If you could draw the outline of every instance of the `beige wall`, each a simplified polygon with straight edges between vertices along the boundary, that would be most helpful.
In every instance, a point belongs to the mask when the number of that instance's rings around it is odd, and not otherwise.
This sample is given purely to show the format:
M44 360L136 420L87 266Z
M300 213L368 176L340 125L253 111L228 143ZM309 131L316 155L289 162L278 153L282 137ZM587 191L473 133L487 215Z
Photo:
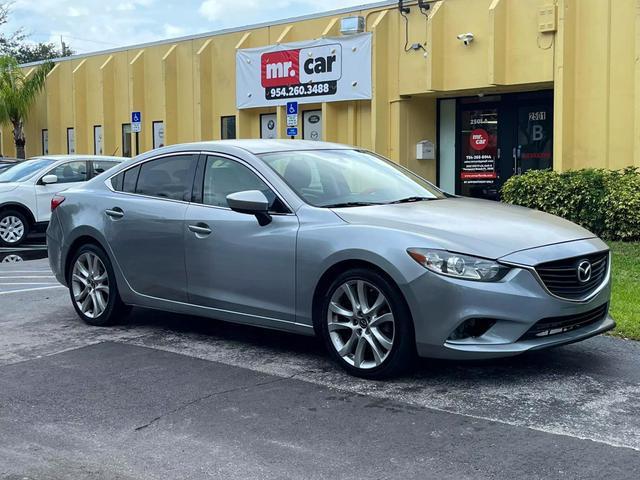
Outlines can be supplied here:
M434 180L436 162L415 160L415 142L425 139L436 140L436 99L442 97L555 88L555 167L560 169L596 166L616 168L634 164L640 166L640 64L634 60L640 55L640 0L444 0L435 4L426 18L413 4L408 15L409 44L422 43L424 50L404 52L405 22L394 6L353 12L365 16L367 31L373 32L373 97L371 101L322 103L324 139L371 148ZM259 114L277 111L279 120L284 120L283 108L235 110L235 49L338 35L340 14L242 31L139 47L60 61L49 75L46 88L27 123L27 154L41 154L41 129L49 128L49 153L66 153L66 128L75 127L77 152L93 153L93 125L103 125L104 153L121 153L121 129L133 109L142 111L144 123L140 138L141 152L152 148L152 121L164 120L166 144L220 138L220 116L237 115L238 137L259 137ZM557 30L546 34L538 32L538 14L542 7L557 5ZM3 154L13 155L11 130L3 127ZM466 48L456 37L457 33L473 32L476 40Z

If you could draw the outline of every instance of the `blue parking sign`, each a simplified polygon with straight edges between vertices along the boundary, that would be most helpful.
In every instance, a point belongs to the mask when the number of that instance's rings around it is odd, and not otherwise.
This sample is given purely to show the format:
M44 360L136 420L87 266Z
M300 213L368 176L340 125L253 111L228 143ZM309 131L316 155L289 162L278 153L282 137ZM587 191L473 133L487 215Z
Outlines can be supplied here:
M298 128L296 127L289 127L291 128L287 128L287 136L297 136L298 134Z
M287 114L290 115L297 115L298 113L298 102L294 101L290 102L287 102L286 106Z
M131 123L141 123L141 112L137 111L133 112L131 112Z

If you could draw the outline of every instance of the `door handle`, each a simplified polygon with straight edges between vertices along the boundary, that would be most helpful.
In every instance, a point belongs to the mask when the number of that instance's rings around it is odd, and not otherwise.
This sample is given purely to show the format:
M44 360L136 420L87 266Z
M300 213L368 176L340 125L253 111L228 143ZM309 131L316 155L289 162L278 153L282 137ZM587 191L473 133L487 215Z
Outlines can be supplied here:
M117 207L112 208L114 209L109 209L105 210L105 214L110 217L115 219L119 219L123 217L124 217L124 213L121 208Z
M189 230L197 235L206 236L211 235L212 231L206 224L202 223L199 223L195 225L190 225L188 226Z

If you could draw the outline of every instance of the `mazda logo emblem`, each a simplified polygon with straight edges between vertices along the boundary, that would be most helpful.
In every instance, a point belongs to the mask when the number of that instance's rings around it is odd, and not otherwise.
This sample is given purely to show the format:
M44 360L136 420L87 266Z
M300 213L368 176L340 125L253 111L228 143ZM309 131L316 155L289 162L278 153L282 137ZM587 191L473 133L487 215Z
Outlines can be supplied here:
M578 280L582 283L588 282L591 278L592 271L592 267L591 263L587 260L583 260L578 264L577 271Z

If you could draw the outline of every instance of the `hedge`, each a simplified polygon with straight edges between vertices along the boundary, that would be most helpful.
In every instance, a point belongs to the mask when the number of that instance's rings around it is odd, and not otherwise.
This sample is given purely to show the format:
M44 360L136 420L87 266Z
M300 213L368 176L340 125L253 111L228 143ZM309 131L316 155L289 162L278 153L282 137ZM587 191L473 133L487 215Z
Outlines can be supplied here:
M557 215L580 225L605 239L629 241L640 240L640 169L632 167L621 170L587 169L559 172L547 170L531 170L522 175L511 177L504 185L501 192L504 202L532 208Z

